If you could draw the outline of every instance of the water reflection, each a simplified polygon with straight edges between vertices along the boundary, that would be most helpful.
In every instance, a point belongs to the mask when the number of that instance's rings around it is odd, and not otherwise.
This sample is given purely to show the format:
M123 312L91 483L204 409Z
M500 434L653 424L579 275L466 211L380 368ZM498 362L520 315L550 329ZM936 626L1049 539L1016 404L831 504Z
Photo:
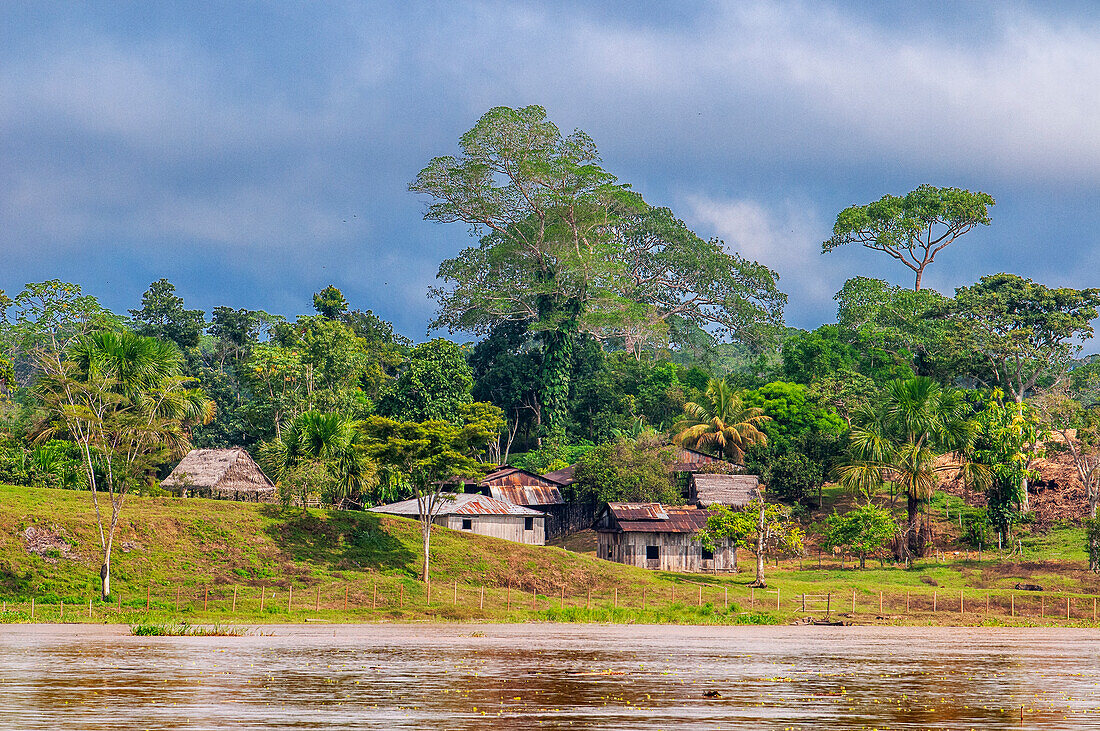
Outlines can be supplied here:
M153 638L128 636L124 627L0 626L0 729L347 729L716 728L1045 729L1100 728L1100 633L1082 630L624 627L543 625L449 626L317 626L264 628L265 635L234 638Z

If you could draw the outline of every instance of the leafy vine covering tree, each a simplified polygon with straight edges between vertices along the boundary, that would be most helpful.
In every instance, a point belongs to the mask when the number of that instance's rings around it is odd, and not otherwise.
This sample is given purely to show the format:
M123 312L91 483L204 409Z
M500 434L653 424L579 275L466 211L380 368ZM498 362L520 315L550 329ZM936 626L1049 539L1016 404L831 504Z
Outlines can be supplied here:
M462 155L437 157L419 173L409 189L432 196L424 218L445 223L468 223L480 242L441 264L438 276L445 284L429 291L440 307L434 326L483 334L506 323L519 323L534 335L541 351L537 376L540 413L548 430L562 423L569 407L572 356L581 333L623 344L634 353L667 342L673 323L694 323L746 338L760 338L779 327L786 297L777 290L775 272L727 252L720 242L700 240L667 211L650 209L641 197L603 168L594 141L581 130L563 136L539 106L490 109L461 140Z

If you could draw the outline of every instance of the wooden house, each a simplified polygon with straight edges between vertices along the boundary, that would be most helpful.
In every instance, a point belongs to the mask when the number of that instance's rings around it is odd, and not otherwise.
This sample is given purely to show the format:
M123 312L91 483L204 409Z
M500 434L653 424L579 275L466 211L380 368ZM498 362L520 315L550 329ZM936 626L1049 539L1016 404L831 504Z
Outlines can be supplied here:
M443 497L432 522L437 525L459 531L465 531L531 545L545 545L545 514L510 502L475 493L467 494L458 493ZM421 512L418 502L415 498L395 503L374 507L369 511L418 519Z
M529 472L518 467L502 466L490 472L477 481L468 481L464 483L464 493L479 493L490 497L537 510L543 509L547 506L560 505L564 502L560 490L561 484L543 476Z
M734 509L740 509L761 496L759 479L757 475L739 474L717 474L695 473L691 475L688 501L702 508L708 508L714 505L719 505Z
M736 549L729 541L723 541L713 552L704 548L697 533L705 527L708 511L694 506L664 506L658 503L609 503L598 516L594 527L597 532L597 549L599 558L649 569L682 572L731 571L736 569Z
M162 488L181 497L196 497L270 503L276 500L276 487L243 447L226 449L193 449L183 459L161 483Z

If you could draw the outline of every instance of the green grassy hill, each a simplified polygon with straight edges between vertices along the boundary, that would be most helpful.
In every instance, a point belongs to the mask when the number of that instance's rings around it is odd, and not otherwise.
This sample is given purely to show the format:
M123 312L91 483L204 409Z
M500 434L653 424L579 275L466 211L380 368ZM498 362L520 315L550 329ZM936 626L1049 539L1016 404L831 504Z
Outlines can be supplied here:
M758 623L788 621L803 617L801 595L828 596L833 616L852 614L851 621L902 624L1063 624L1068 598L1071 624L1091 624L1100 579L1085 570L1078 529L1054 530L1028 549L1026 558L962 553L921 560L910 570L870 563L865 571L830 556L789 560L768 568L769 590L751 590L752 555L741 552L742 573L718 576L644 571L555 547L535 547L439 528L434 533L431 589L417 579L421 556L418 522L363 512L285 509L276 506L195 499L130 497L125 507L115 545L112 603L99 602L99 552L90 493L0 486L0 621L227 622L538 620L711 623ZM1043 595L1013 590L1017 582L1043 584ZM581 536L573 548L588 550L591 536Z

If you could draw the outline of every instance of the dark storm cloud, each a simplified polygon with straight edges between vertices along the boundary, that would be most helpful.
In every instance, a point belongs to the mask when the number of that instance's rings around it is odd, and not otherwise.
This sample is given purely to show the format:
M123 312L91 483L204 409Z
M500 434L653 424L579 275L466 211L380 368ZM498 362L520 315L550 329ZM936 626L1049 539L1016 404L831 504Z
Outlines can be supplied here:
M609 167L653 203L670 206L699 231L777 269L790 296L789 322L810 327L833 317L832 293L853 273L877 274L908 285L907 271L862 251L818 252L838 209L927 182L986 190L998 199L992 228L971 234L929 271L929 283L946 292L989 271L1009 270L1058 284L1095 285L1100 147L1092 115L1100 106L1100 35L1089 5L967 4L625 3L589 3L241 4L30 5L15 9L0 34L0 244L5 260L0 289L54 276L79 282L117 311L134 306L150 280L166 275L194 306L258 307L291 314L308 310L310 293L333 281L356 306L373 308L410 335L423 336L433 308L425 296L439 261L470 243L465 228L422 222L423 204L405 186L432 156L454 152L459 137L492 105L544 104L560 127L592 133Z

